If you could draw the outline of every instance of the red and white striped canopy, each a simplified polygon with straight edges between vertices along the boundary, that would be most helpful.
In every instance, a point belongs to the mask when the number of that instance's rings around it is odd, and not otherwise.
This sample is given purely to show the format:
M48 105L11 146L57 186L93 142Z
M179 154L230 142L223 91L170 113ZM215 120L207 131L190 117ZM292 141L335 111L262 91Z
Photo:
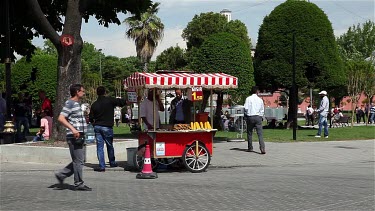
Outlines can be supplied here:
M188 88L196 86L200 86L204 88L211 89L220 89L237 88L238 82L237 77L222 73L203 74L189 73L161 73L163 74L155 73L147 73L135 72L124 80L124 84L125 88L158 88L162 89L177 88Z

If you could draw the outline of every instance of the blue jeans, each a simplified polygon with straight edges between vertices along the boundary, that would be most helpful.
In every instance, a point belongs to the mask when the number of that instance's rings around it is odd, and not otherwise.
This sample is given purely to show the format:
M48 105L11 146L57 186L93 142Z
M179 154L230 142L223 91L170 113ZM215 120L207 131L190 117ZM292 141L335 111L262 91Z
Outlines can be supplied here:
M97 150L97 155L99 163L99 167L102 169L105 169L104 147L104 142L106 143L107 151L109 162L111 166L116 165L114 152L113 141L113 131L112 127L108 127L95 125L94 130L96 138Z
M319 118L319 127L317 135L321 136L319 135L321 135L322 126L324 126L324 136L328 136L328 130L327 117L325 116L320 115Z
M375 123L375 113L371 113L369 118L370 118L369 122L371 123Z
M42 135L38 135L33 138L33 142L42 141L44 141L45 140L43 136Z
M22 141L22 140L26 139L26 136L29 132L29 125L27 117L16 117L16 121L17 135L17 139L18 141ZM24 129L21 134L21 127L23 124Z

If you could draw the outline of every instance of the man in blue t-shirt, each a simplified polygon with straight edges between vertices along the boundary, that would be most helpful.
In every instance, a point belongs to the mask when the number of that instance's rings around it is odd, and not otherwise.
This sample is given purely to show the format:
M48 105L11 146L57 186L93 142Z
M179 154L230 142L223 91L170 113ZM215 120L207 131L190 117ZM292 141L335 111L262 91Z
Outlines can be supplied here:
M171 124L187 124L191 122L191 112L192 102L189 100L183 97L181 89L176 89L175 91L176 97L172 100L171 105L171 112L169 122Z

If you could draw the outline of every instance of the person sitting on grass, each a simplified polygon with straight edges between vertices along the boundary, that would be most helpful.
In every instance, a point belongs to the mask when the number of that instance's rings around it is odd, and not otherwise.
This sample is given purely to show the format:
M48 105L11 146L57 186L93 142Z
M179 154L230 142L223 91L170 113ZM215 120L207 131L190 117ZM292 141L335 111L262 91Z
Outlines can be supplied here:
M42 141L44 141L45 140L43 135L45 131L45 128L41 126L39 130L36 134L37 135L33 138L33 142Z
M51 117L47 115L48 113L48 111L47 110L43 110L41 113L41 118L42 116L40 123L40 129L36 135L36 137L34 137L33 141L40 141L49 140L50 136L52 133L52 121L53 121Z

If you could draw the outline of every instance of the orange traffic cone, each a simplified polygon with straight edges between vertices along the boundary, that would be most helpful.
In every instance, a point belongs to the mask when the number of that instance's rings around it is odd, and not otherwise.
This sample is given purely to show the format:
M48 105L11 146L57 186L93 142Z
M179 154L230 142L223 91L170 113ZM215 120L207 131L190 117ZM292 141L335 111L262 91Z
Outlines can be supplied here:
M151 159L150 156L150 148L148 144L147 144L145 148L145 155L143 168L141 172L136 175L136 178L139 179L153 179L158 178L157 173L152 171Z

